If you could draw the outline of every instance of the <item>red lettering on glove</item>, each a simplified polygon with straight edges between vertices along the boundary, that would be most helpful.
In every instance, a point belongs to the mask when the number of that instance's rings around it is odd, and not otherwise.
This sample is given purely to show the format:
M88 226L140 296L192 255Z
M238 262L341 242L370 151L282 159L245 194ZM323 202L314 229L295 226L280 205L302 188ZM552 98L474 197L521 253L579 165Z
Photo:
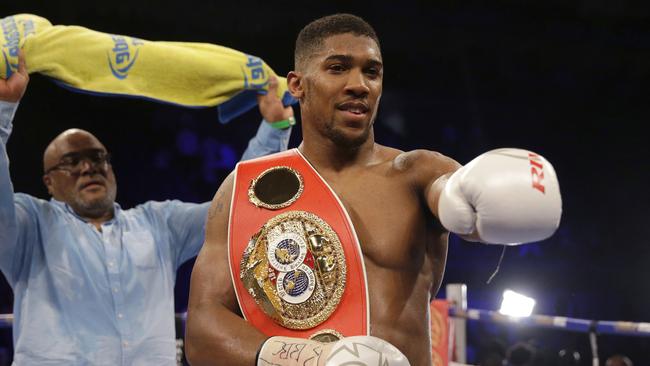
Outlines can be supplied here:
M533 188L536 189L545 195L545 188L542 182L543 178L544 180L543 166L539 157L539 156L533 153L529 152L529 161L531 165L532 185ZM539 171L536 169L538 167Z

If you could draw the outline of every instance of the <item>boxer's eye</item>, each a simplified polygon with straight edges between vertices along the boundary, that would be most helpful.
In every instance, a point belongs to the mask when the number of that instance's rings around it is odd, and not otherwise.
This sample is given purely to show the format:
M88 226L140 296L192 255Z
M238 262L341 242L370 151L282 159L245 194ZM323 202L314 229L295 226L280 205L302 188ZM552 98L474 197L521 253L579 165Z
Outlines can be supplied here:
M345 67L341 64L334 64L329 66L329 70L333 72L338 73L345 71Z
M296 201L303 191L303 180L299 173L293 169L285 166L279 166L268 169L263 172L255 179L251 183L248 193L249 197L249 201L259 207L275 210L287 207Z

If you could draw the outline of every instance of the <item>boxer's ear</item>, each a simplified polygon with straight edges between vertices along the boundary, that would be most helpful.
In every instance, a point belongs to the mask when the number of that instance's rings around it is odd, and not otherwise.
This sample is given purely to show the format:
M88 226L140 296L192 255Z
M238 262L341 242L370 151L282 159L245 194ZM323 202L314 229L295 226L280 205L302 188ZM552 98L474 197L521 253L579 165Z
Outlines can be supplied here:
M291 94L294 98L299 100L303 97L304 93L303 82L303 76L301 72L295 71L290 71L287 76L287 83L288 89Z

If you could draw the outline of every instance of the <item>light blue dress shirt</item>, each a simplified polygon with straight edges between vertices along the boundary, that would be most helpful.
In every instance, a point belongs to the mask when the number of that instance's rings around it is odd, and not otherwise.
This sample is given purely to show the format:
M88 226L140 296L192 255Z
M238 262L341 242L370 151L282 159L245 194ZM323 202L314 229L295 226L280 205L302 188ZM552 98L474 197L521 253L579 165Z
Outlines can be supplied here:
M209 203L196 204L177 201L147 202L132 209L123 210L115 203L115 218L103 224L101 232L75 214L67 204L53 199L47 201L20 193L14 194L9 174L6 144L12 128L11 124L17 105L0 101L0 268L14 291L14 365L176 365L174 306L174 286L177 268L185 261L197 255L204 240L204 226ZM263 121L256 135L250 142L245 157L252 157L287 149L290 130L276 130Z

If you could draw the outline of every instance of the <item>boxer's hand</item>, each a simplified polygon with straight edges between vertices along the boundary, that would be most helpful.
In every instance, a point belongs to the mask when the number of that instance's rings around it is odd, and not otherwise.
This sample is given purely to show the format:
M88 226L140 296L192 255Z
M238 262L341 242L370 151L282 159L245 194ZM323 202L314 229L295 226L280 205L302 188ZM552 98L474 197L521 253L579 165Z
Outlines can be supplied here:
M29 76L26 67L24 55L22 49L19 52L19 59L18 70L10 76L7 80L0 78L0 100L13 103L18 102L24 94L29 80Z
M293 110L291 106L284 107L281 99L277 96L278 88L278 81L277 77L270 77L268 91L265 95L258 95L257 98L260 112L265 120L270 123L288 119L294 116Z
M503 244L516 244L541 240L551 236L558 227L562 211L559 185L553 166L543 157L526 150L508 148L490 151L481 155L454 173L448 180L440 196L438 209L439 219L443 226L450 231L462 235L473 236L486 243Z
M321 343L313 340L285 337L271 337L263 344L257 359L257 366L281 365L286 366L336 366L352 364L361 366L365 365L372 366L376 365L389 366L410 366L408 360L396 347L381 339L370 336L354 336L330 343Z

